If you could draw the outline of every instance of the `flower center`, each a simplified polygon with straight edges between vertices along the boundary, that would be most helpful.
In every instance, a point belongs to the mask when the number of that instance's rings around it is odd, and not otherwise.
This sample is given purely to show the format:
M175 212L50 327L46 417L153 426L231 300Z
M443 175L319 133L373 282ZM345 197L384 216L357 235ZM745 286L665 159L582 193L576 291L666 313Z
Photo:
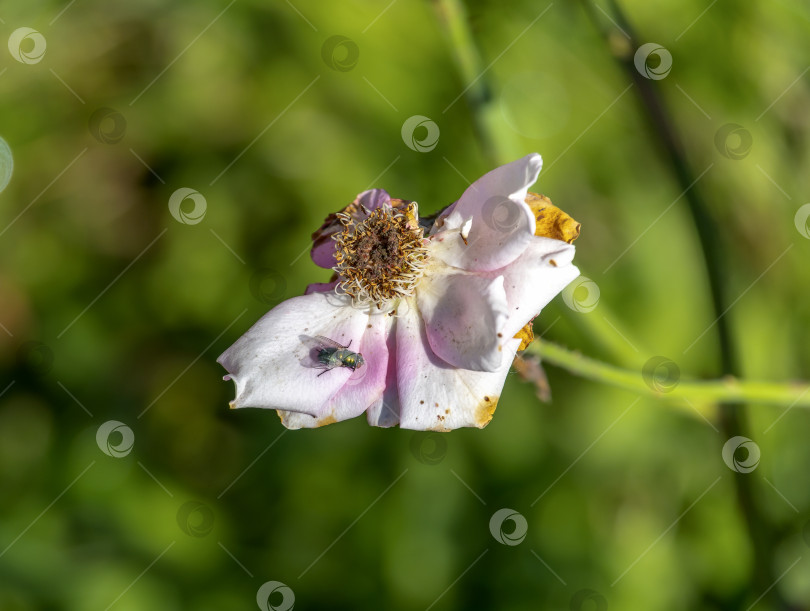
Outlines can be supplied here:
M418 282L422 275L427 257L427 249L423 243L423 230L418 224L415 204L409 203L404 213L388 206L382 206L370 212L364 209L365 219L359 220L344 212L336 214L344 230L332 237L337 242L336 255L337 265L333 268L339 275L337 290L352 297L355 305L375 305L380 308L393 299L412 295Z

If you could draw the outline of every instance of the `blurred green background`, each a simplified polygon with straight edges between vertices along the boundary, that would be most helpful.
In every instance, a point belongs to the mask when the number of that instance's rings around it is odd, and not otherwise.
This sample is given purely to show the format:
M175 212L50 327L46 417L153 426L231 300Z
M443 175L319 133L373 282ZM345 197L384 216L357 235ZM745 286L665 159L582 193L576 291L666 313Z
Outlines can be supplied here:
M558 297L535 322L537 334L638 372L653 355L671 358L686 378L719 376L717 340L714 318L697 238L678 185L648 126L637 90L610 54L628 46L607 3L591 9L598 23L612 32L607 44L580 2L468 2L466 20L486 72L467 93L490 92L478 108L461 92L470 84L434 5L423 1L144 2L18 1L0 7L0 33L10 49L0 48L0 135L13 155L14 172L0 204L0 610L255 609L261 585L274 580L290 588L264 597L265 608L317 609L776 609L779 597L794 609L810 608L809 416L804 410L750 405L748 434L762 450L760 464L747 477L765 544L754 545L737 500L734 474L720 455L727 436L688 405L679 407L580 380L548 366L553 402L539 403L532 386L511 374L490 426L442 435L370 428L362 418L312 431L285 431L272 411L227 409L234 390L214 359L271 306L329 277L308 258L309 236L325 217L374 185L432 212L455 200L472 180L499 164L538 150L546 162L537 187L584 225L575 261L600 290L596 308L571 308ZM718 222L731 324L745 376L780 381L810 377L807 224L795 214L807 200L810 8L804 2L632 1L622 5L642 38L671 52L672 70L652 83L666 102L712 215ZM441 130L435 149L415 151L400 134L404 121L415 114L431 118ZM522 514L529 530L518 545L501 544L489 521L503 507ZM187 198L173 217L168 200L181 187L201 193L205 210ZM595 297L587 288L571 294L574 305ZM495 145L489 153L477 124L484 125Z

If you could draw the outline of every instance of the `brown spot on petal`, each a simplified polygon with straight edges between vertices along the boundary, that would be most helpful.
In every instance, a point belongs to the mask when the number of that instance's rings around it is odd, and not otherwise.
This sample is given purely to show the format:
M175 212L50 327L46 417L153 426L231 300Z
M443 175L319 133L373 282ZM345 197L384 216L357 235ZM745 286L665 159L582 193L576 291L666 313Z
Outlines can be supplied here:
M556 268L558 266L557 262L553 259L550 259L549 262L551 266Z
M524 200L530 207L536 218L536 226L535 235L539 237L547 237L563 241L570 244L579 236L581 224L577 222L567 214L552 204L551 200L543 195L529 192Z
M480 404L476 408L474 417L476 426L479 428L484 428L491 420L498 403L498 397L493 397L485 396Z
M520 339L522 344L518 347L518 351L524 351L534 339L533 326L533 320L531 320L513 337L516 339Z

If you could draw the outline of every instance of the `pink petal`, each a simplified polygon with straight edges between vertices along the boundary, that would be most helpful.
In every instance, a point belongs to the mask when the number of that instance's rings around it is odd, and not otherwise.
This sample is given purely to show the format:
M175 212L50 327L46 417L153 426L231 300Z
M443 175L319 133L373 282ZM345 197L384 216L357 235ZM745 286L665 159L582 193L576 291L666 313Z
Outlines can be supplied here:
M366 207L370 211L389 204L391 199L387 191L383 189L372 189L363 192L358 195L355 201Z
M493 170L470 185L439 227L435 227L431 242L437 242L433 253L449 265L471 271L489 271L504 267L516 259L533 239L536 223L534 215L528 205L524 201L529 187L535 182L542 166L542 158L534 153L523 158ZM471 218L472 222L465 242L460 231Z
M309 295L313 293L333 293L338 281L333 282L325 283L312 283L307 286L305 291L305 295Z
M322 417L329 401L353 374L349 368L337 367L319 376L325 370L303 366L300 358L307 350L300 337L322 335L344 345L359 346L369 322L368 314L347 305L347 301L334 295L317 293L290 299L283 302L266 314L216 360L230 373L225 379L232 379L236 385L236 397L230 407L255 407L298 411Z
M462 427L483 427L490 421L520 340L511 340L505 345L503 363L499 369L493 372L479 372L456 368L449 365L433 353L428 343L427 334L418 312L412 309L398 318L396 335L397 341L397 373L400 409L400 426L405 429L446 431Z
M427 339L433 353L455 367L480 371L496 371L502 363L501 340L498 336L507 320L507 301L502 277L487 278L471 274L457 273L439 273L424 277L417 290L417 300L419 311L425 322Z
M376 315L370 317L358 349L365 360L365 365L356 369L350 376L346 382L329 401L322 414L316 418L304 413L279 410L283 425L290 429L313 428L356 417L363 413L367 408L382 399L386 383L386 375L388 367L388 351L386 337L393 321L389 316Z
M399 424L399 402L397 389L396 350L396 333L394 329L390 329L388 334L387 343L388 360L386 373L385 388L382 396L373 403L366 412L368 424L372 426L385 427L391 427ZM391 318L392 323L396 326L396 318Z
M504 337L511 338L532 319L560 292L579 275L579 270L572 263L575 247L556 239L535 237L521 256L504 269L491 272L486 276L502 275L508 308L508 319L502 331Z
M337 264L334 257L335 253L335 242L330 239L325 239L314 246L311 251L311 257L314 263L322 268L331 269Z

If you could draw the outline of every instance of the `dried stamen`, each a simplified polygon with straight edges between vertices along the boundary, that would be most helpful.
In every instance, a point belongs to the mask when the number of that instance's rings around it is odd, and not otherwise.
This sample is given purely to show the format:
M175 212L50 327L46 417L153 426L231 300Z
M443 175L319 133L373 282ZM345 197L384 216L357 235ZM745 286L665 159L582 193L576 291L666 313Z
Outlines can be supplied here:
M336 243L336 265L333 269L340 275L336 291L352 296L355 305L375 305L380 309L393 299L412 295L417 284L423 273L427 256L427 250L423 242L423 230L418 224L415 204L410 203L404 213L397 209L387 206L382 206L371 211L364 209L367 218L360 221L353 215L342 212L336 215L345 230L332 236Z

